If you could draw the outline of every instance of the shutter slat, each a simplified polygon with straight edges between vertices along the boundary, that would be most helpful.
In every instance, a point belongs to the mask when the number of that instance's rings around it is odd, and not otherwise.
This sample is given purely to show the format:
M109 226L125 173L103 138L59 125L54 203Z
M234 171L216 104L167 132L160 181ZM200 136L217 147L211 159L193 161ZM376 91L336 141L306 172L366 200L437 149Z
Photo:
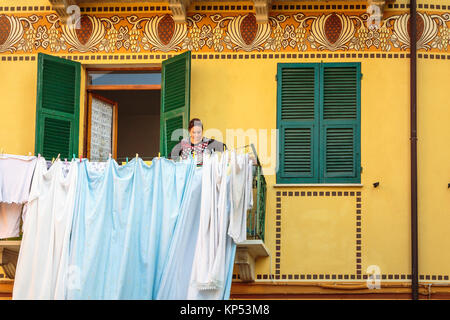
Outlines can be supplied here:
M312 156L311 152L312 146L312 134L310 128L284 128L284 172L287 174L294 174L298 175L311 174L312 168Z
M325 154L326 158L326 169L325 167L326 174L334 173L338 173L341 175L353 175L355 170L354 165L354 130L351 128L337 128L331 127L326 129L326 150Z
M43 155L45 158L50 159L57 156L59 153L61 158L69 158L70 152L71 126L71 121L58 119L49 117L45 117L44 122L44 126L43 130L44 134Z
M165 65L164 77L166 84L165 89L163 95L164 95L165 107L164 111L167 112L182 107L186 104L186 60L181 59Z
M281 93L281 120L297 120L314 119L315 113L315 68L299 68L297 69L283 69L281 75L282 86L280 91Z
M168 148L171 152L172 148L180 141L173 141L171 140L172 134L174 131L180 128L183 128L183 116L179 116L166 120L166 137L165 137L167 142Z
M323 117L328 120L341 119L356 119L357 113L357 86L356 67L325 67L323 73L323 86L324 90L323 95Z
M68 113L73 115L77 107L77 94L76 90L77 84L77 73L76 71L77 65L69 63L61 63L48 59L44 59L42 68L43 72L42 79L42 108Z

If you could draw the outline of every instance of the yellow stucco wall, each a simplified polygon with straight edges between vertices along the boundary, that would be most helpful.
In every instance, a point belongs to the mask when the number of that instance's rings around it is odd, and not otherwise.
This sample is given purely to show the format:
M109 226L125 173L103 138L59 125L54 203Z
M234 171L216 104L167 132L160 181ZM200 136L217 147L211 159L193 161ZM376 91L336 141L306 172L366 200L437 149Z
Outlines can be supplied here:
M0 148L3 148L3 153L22 154L34 153L35 114L36 104L36 85L37 69L36 62L24 62L20 63L14 62L0 62L0 73L2 76L2 85L0 86L1 104L0 129Z
M418 160L419 167L418 186L419 197L418 201L419 223L419 253L421 269L424 273L443 273L448 272L450 264L450 255L446 254L446 248L450 242L450 235L447 228L450 210L450 191L447 187L450 182L450 150L449 145L450 137L449 122L449 110L448 88L450 69L450 62L446 61L433 61L419 60L418 65Z
M277 264L281 280L297 280L294 275L356 275L357 258L361 259L361 274L364 275L368 266L377 265L387 280L403 280L410 272L410 168L409 109L409 58L321 58L300 59L193 59L191 73L191 117L200 117L204 122L206 131L217 128L218 139L225 140L227 129L240 129L249 134L255 130L256 136L244 142L254 142L262 159L268 184L266 218L266 244L272 257L258 259L255 273L264 281L263 275L276 274ZM276 128L276 79L277 63L290 62L361 62L361 164L363 168L360 186L276 187L275 177L269 167L275 163L263 159L275 151L261 144L265 134ZM450 117L448 98L448 83L450 71L449 55L445 52L441 52L447 59L418 58L418 103L419 261L420 275L441 276L440 283L450 272L450 255L445 250L450 244L450 234L447 230L450 223L450 199L447 185L450 181L450 157L448 121ZM0 61L0 75L4 76L0 90L0 146L6 153L27 154L34 151L37 61ZM80 128L80 152L83 146L84 118L84 71L82 73ZM162 59L141 59L137 61L126 60L122 64L143 63L161 64ZM277 226L277 203L281 204L281 225ZM360 257L356 256L357 239L361 241ZM326 192L342 192L341 196L325 196ZM47 1L22 1L28 3L47 5ZM428 4L444 4L445 1L429 0ZM228 146L239 146L241 142L227 141ZM16 1L6 1L5 5L16 5ZM361 216L361 226L357 225L357 215ZM380 182L379 187L373 188L373 182ZM356 238L360 227L361 238ZM9 56L21 56L17 52ZM277 250L277 239L281 247ZM242 52L226 54L247 54Z

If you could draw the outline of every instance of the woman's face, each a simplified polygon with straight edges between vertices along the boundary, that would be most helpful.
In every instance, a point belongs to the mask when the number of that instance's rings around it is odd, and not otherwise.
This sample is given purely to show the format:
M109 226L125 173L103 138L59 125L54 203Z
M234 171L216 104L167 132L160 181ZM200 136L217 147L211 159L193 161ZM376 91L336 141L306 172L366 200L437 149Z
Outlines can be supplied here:
M202 127L198 126L195 126L191 128L190 132L191 142L195 144L200 142L202 138Z

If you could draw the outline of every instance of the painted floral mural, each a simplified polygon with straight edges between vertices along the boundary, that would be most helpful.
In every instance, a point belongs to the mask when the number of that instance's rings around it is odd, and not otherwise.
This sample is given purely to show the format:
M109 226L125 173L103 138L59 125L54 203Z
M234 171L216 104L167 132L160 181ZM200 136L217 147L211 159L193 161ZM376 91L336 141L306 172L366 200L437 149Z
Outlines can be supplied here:
M216 13L211 15L196 13L187 17L187 24L175 23L171 15L167 13L153 16L123 15L81 15L78 28L62 24L56 13L26 15L22 16L0 14L0 53L34 53L38 52L59 53L172 52L183 50L206 52L267 52L290 51L294 52L317 51L405 51L410 47L409 13L402 13L386 17L377 28L369 28L367 24L368 14L353 15L337 12L305 15L304 13L270 15L268 23L258 24L254 14L230 15ZM448 52L450 29L450 13L434 14L418 11L417 22L417 50Z

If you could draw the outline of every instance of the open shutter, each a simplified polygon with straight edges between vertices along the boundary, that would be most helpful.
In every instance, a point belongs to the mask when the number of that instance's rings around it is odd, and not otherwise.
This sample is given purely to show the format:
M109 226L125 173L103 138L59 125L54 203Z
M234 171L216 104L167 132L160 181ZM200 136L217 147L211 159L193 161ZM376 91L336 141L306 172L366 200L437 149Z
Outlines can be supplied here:
M320 157L321 177L321 182L332 183L355 183L360 182L360 63L344 63L332 64L321 64L321 79L320 83L321 89L321 130L320 134L321 140L321 153Z
M188 129L190 108L190 76L191 52L189 51L184 53L163 61L162 67L161 90L160 144L161 154L166 157L169 155L172 149L179 141L181 136L172 137L173 132L178 129Z
M278 64L278 70L277 77L278 81L277 98L277 123L280 134L279 151L280 167L277 173L277 183L307 183L318 182L318 157L319 127L318 123L319 119L319 69L318 64Z
M59 153L62 158L71 158L73 154L78 155L79 108L80 92L80 78L81 64L76 62L40 53L39 52L38 57L37 103L36 116L36 127L35 154L40 154L47 159L56 158Z

